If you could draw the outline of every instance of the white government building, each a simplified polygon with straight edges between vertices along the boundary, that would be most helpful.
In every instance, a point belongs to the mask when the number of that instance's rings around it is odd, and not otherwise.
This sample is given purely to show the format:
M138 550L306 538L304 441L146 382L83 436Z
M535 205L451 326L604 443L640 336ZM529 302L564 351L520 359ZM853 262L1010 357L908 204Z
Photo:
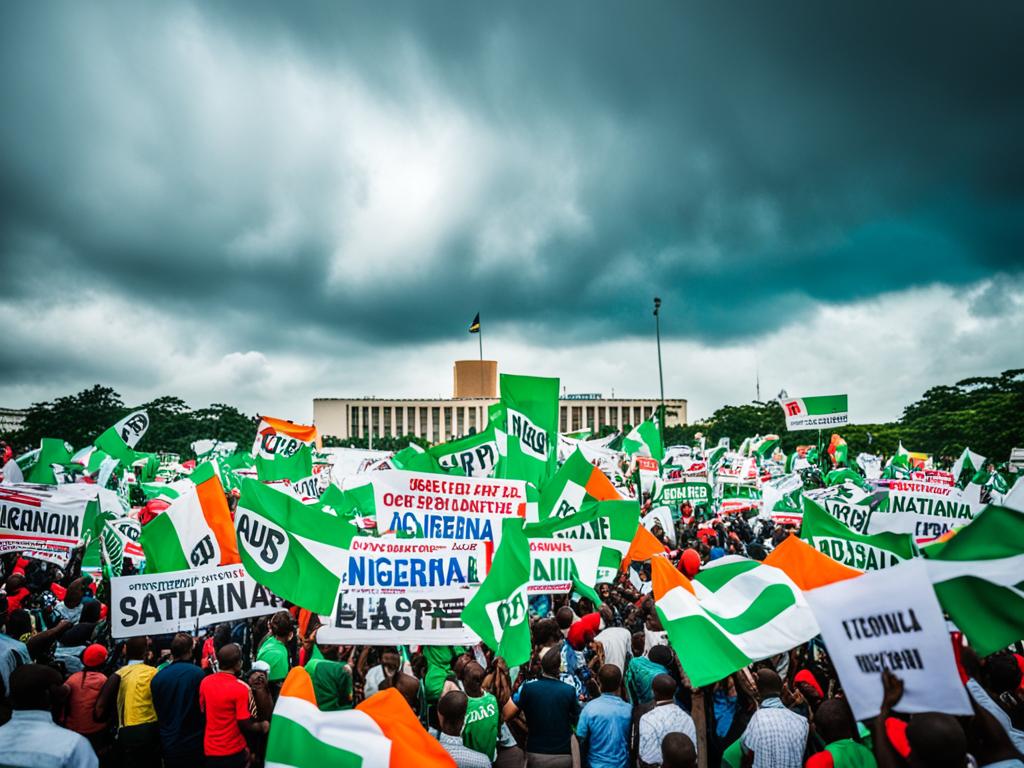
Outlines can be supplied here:
M314 398L313 419L319 434L344 439L355 437L367 438L371 430L374 437L412 434L434 443L444 442L478 431L487 424L487 407L497 401L497 361L472 360L455 362L453 399ZM606 424L620 430L627 425L635 426L653 415L661 401L656 398L627 399L605 397L595 394L566 394L560 400L560 432L569 433L589 429L596 435ZM686 425L687 405L686 399L666 399L666 426Z

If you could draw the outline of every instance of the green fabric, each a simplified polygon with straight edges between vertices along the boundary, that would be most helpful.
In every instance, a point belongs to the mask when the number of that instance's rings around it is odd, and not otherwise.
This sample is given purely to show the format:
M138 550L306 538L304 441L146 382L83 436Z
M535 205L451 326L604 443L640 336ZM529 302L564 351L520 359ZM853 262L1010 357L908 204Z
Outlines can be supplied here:
M363 765L363 759L358 753L351 752L320 740L301 724L275 714L273 718L266 750L266 762L284 765L302 765L338 768L358 768Z
M346 663L320 658L312 658L306 665L305 669L310 674L318 707L322 711L334 711L351 709L353 705L353 684L351 671Z
M741 768L743 755L742 750L742 739L738 738L723 752L721 764L723 768Z
M269 681L281 681L287 676L289 669L288 651L285 644L272 635L266 638L258 650L257 659L268 663L270 669L268 675Z
M451 672L451 665L454 659L463 652L462 647L442 646L423 646L422 651L428 665L427 671L424 680L424 688L427 701L429 705L435 704L440 698L446 678Z
M475 698L469 697L465 722L462 735L464 744L468 748L481 752L489 757L493 762L497 755L497 743L500 720L497 700L493 694L484 692L482 696Z
M827 745L826 750L831 754L835 768L877 768L877 763L873 754L870 749L852 739L843 739Z
M628 692L633 701L634 706L642 704L653 700L653 694L651 686L654 677L660 674L668 674L668 670L662 665L652 661L645 656L633 657L628 663L625 678Z

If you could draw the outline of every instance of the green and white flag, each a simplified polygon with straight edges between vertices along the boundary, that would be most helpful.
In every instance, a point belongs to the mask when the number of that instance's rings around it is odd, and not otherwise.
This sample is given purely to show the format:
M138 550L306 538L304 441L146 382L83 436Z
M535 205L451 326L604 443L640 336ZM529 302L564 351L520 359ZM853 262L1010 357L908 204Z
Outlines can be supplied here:
M44 484L58 484L53 468L54 464L62 466L70 462L72 451L72 447L60 438L41 438L40 447L35 453L34 461L30 467L22 466L20 457L18 462L23 471L26 482Z
M428 453L436 459L446 470L461 469L466 476L475 477L493 477L498 461L498 446L493 425L489 425L480 432L449 442L436 445L428 449Z
M602 542L601 553L597 563L596 582L612 582L617 574L622 558L629 549L639 525L639 503L635 500L616 500L602 501L584 500L577 512L563 518L552 516L540 522L527 524L524 529L529 539L547 539L597 541ZM586 584L591 588L595 584Z
M782 570L737 556L726 556L704 566L691 583L662 558L653 558L656 610L685 671L695 687L711 684L756 661L784 652L807 641L819 633L818 624L801 591Z
M520 518L503 520L501 541L487 576L473 597L461 613L463 623L470 628L498 655L504 658L510 668L529 661L532 649L527 598L527 585L530 579L530 547Z
M612 500L620 498L612 483L602 471L590 463L580 449L576 448L565 462L540 490L538 508L539 519L544 520L552 516L560 518L564 518L579 511L585 500Z
M495 475L500 478L525 480L539 487L557 471L558 418L559 410L559 379L500 374L501 401L490 408L490 419L495 428L496 441L500 457Z
M986 656L1024 638L1024 512L1012 508L989 505L968 525L947 540L922 547L922 552L927 560L929 575L942 608L964 634L979 656Z
M865 535L852 530L840 522L814 501L804 496L801 537L815 548L840 563L862 571L878 570L895 565L916 556L917 550L912 536L906 534L884 533Z
M638 454L656 459L660 462L664 456L661 422L658 413L646 420L636 427L624 438L622 447L624 452L630 456Z
M848 423L848 395L838 395L780 399L779 402L785 416L787 429L791 431L815 429L828 429Z
M238 548L242 563L250 576L282 598L316 613L327 614L332 612L346 564L349 546L357 531L356 527L319 503L306 504L290 495L251 479L244 479L235 519Z

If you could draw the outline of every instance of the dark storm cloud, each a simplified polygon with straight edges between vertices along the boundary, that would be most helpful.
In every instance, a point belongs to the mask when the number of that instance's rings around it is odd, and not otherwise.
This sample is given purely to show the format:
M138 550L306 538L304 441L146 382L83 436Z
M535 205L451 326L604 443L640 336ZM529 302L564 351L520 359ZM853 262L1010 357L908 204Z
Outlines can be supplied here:
M479 308L487 322L540 343L619 338L649 329L651 295L660 294L671 309L666 332L706 341L735 340L775 328L821 302L846 302L935 282L959 285L1024 265L1024 167L1018 145L1024 130L1021 39L1024 6L1010 2L958 7L951 4L471 3L245 3L181 6L7 4L0 13L0 260L0 299L29 313L65 301L84 286L226 330L235 348L289 349L303 333L363 342L428 341L457 336ZM353 226L345 217L376 194L373 178L352 142L344 109L329 135L303 133L303 115L264 79L276 70L331 79L355 78L383 109L421 118L424 88L489 136L500 155L534 147L543 168L497 163L467 203L467 213L387 263L341 247ZM239 249L280 217L284 222L267 255ZM563 201L569 211L523 234L538 217L531 200ZM493 255L484 231L489 220L510 251ZM395 209L394 228L404 227L402 208Z

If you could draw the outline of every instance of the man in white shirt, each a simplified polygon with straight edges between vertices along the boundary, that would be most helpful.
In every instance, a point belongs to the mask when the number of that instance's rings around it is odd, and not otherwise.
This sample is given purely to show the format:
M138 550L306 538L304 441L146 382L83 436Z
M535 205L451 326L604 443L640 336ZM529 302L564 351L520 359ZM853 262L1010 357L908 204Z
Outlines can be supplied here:
M0 728L0 759L5 764L23 766L27 768L97 768L98 760L88 740L79 734L56 725L51 717L51 696L62 687L61 675L53 668L37 664L27 664L17 668L10 675L11 701L14 709L11 720Z
M638 727L638 744L637 753L641 765L659 765L662 761L662 743L665 736L673 732L685 734L695 746L697 742L696 727L691 716L675 703L676 682L670 675L659 674L652 680L652 690L655 698L652 708L639 718Z
M604 658L604 663L613 665L618 667L621 673L625 674L627 659L631 655L632 635L628 629L621 627L607 627L595 636L594 641L602 646Z
M757 674L757 688L760 700L760 706L751 719L741 739L741 746L745 755L753 755L752 768L802 768L809 727L807 719L787 709L781 701L782 683L778 673L771 669L760 669Z

